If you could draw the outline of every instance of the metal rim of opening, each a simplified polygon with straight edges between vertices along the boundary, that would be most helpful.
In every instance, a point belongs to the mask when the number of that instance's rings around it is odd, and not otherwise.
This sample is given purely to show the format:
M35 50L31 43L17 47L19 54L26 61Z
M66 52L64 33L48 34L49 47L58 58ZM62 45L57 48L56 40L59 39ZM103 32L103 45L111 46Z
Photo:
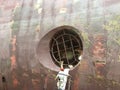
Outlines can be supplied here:
M54 34L50 42L50 53L53 61L58 67L62 66L60 65L61 63L62 60L63 62L63 66L64 68L68 68L70 66L74 67L80 62L83 49L83 46L82 41L78 34L73 30L69 29L63 29L59 31Z

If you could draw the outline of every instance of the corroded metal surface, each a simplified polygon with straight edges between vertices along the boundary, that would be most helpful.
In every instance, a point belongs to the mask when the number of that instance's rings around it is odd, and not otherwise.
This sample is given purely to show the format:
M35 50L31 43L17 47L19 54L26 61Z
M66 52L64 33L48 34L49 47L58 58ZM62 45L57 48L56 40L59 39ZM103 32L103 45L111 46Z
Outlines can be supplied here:
M83 37L83 58L80 64L73 70L69 73L72 75L71 89L74 90L119 90L120 86L120 70L119 72L120 64L120 29L119 25L120 17L120 0L49 0L51 1L45 0L0 0L0 79L0 90L8 89L9 90L56 90L56 84L55 77L59 69L52 61L49 51L49 42L54 33L60 29L56 27L72 27L77 29L79 34Z

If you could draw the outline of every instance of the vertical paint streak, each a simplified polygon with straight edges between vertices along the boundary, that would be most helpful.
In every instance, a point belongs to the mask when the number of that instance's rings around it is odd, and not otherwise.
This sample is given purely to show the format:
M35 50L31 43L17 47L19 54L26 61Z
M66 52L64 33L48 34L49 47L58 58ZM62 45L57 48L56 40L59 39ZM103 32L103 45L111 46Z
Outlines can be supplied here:
M48 78L48 76L46 76L44 82L44 90L47 90Z
M11 42L13 47L12 50L13 51L17 50L16 49L16 35L14 35L13 39L12 37L12 42Z
M72 19L71 16L72 18L73 8L73 0L71 0L71 2L68 8L70 9L69 12L69 23L71 24Z
M10 55L11 64L11 68L10 69L12 70L12 74L11 72L12 76L11 79L12 77L12 84L14 89L16 90L18 88L18 84L20 84L20 83L17 78L16 71L17 68L15 67L19 66L19 64L17 60L16 61L18 53L16 52L18 52L17 43L17 37L19 33L21 23L20 19L21 20L23 15L22 14L23 9L24 1L20 2L23 4L20 6L18 4L14 9L15 12L12 13L15 14L16 12L16 8L20 8L21 7L21 9L17 18L18 18L19 18L18 27L12 28L11 33L11 40L10 47L11 45L10 51L11 57ZM16 19L14 16L13 18L13 22L16 23Z
M52 16L51 16L53 23L53 27L55 24L56 15L55 12L55 8L56 0L54 0L52 4L51 3L52 7L51 5L51 11L52 15L51 13Z
M106 25L106 13L108 13L105 6L106 5L106 1L102 0L103 12L103 25ZM105 42L106 51L105 49L106 60L108 60L108 53L107 55L108 47L107 43L108 37L108 33L106 29L104 27L104 35L106 43Z
M13 87L15 88L20 84L16 77L16 74L14 72L12 76L13 82Z
M28 21L26 33L27 34L28 34L30 29L31 20L33 13L33 9L32 11L33 7L33 0L31 0L29 3L28 7L29 5L29 9L30 7L28 14L29 12Z
M45 0L42 0L42 8L43 8L41 13L40 24L40 30L44 30L44 26L43 22L44 20L45 8L44 3L45 5Z
M15 53L16 49L16 35L14 35L12 39L12 43L11 41L12 47L12 55L10 59L11 59L11 70L15 69L17 65L16 64L16 57Z
M87 14L86 12L87 16L86 14L87 18L87 25L91 24L90 23L90 16L91 18L90 14L91 16L90 5L91 0L88 0L87 5Z
M77 73L75 76L74 82L72 83L74 83L73 88L73 90L79 90L79 77Z

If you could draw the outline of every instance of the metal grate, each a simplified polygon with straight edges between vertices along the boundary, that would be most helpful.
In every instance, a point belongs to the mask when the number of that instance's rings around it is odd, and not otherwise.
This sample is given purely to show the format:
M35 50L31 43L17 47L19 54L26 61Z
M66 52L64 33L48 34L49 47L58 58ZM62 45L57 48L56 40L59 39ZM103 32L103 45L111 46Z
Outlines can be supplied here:
M60 67L60 64L62 60L63 62L63 67L65 68L69 66L67 65L71 65L74 66L78 64L80 60L79 61L79 56L81 56L83 48L81 39L80 38L78 34L72 30L64 29L59 31L53 36L53 37L50 43L50 52L53 59L54 63Z

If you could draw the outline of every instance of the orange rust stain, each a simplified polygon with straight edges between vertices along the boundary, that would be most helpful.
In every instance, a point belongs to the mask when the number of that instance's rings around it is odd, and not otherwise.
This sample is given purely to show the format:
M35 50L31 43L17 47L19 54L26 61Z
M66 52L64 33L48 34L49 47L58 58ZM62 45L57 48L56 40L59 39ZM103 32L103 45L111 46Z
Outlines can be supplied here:
M93 51L93 55L100 58L103 57L104 57L105 49L103 43L101 41L97 41L94 45Z
M15 51L16 49L16 36L13 36L11 43L12 43L12 51Z
M18 87L17 86L19 83L17 79L15 78L14 77L13 83L14 87Z
M95 41L93 45L94 45L93 50L93 55L96 57L100 58L104 57L105 53L105 48L104 44L105 38L103 35L98 35L94 37L94 41Z
M11 69L17 68L16 67L16 59L15 55L12 55L10 59L11 59Z
M104 76L103 75L102 69L106 66L104 64L98 63L99 64L95 64L96 70L96 74L100 76Z
M13 87L15 88L20 84L16 77L16 74L14 72L12 77L13 79Z
M16 37L15 35L12 39L12 45L15 45L16 43Z

